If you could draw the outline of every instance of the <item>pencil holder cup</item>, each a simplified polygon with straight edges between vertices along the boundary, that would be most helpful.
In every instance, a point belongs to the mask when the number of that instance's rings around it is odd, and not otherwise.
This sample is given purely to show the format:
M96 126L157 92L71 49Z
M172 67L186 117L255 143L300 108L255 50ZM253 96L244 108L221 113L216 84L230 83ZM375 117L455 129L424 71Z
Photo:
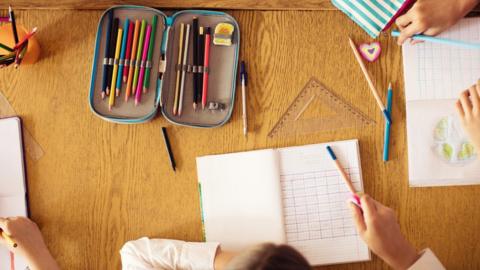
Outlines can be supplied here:
M27 50L24 58L21 65L28 64L32 64L36 63L39 59L40 55L40 46L35 36L29 37ZM12 30L11 24L5 24L0 26L0 43L4 44L12 48L15 46ZM22 40L23 38L28 32L26 28L20 25L17 25L17 29L19 40ZM0 55L6 54L9 52L1 48L0 49Z

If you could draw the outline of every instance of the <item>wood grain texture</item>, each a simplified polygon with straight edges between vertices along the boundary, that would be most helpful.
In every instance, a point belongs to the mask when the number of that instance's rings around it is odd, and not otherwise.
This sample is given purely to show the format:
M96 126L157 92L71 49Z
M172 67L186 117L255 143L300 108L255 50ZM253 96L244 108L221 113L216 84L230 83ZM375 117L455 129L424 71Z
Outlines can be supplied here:
M18 70L10 68L0 71L0 88L23 119L26 126L45 151L44 157L36 162L27 157L27 167L32 219L39 223L47 243L63 269L120 269L119 250L126 241L145 236L200 241L202 237L199 199L197 187L195 157L210 154L299 145L345 139L358 138L360 143L365 191L397 211L402 231L419 249L431 247L448 269L480 269L480 208L476 207L480 187L408 188L405 122L405 104L401 54L400 48L386 35L379 37L384 51L378 62L367 65L384 99L388 82L393 81L394 91L391 162L382 163L383 120L347 42L348 34L358 42L371 39L340 12L265 11L231 11L238 20L242 30L241 58L248 62L250 78L248 106L250 127L254 130L246 140L243 136L239 90L232 119L224 127L213 129L198 129L170 126L169 133L178 168L176 175L171 170L162 139L160 127L168 124L161 116L146 124L134 125L119 125L106 122L91 114L88 104L88 92L96 27L101 11L76 11L32 10L18 12L18 22L28 27L39 26L37 37L42 47L42 59L33 66L23 66ZM330 89L376 121L376 126L358 130L347 129L300 136L267 138L267 134L290 103L313 75ZM382 261L374 256L371 262L326 267L321 269L389 269Z

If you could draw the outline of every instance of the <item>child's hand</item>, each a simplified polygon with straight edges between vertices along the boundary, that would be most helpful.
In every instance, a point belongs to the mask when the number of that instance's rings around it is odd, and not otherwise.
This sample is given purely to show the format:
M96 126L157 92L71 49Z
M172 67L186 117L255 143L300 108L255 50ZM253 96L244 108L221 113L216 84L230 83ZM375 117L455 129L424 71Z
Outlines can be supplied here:
M53 258L44 242L42 235L37 225L28 218L20 217L7 218L9 219L0 218L0 229L11 237L18 246L14 248L10 245L4 239L0 237L0 244L8 248L13 252L22 256L28 261L31 270L51 270L60 269Z
M403 44L406 40L415 34L422 34L432 36L436 35L440 33L453 25L462 18L479 3L479 0L418 0L407 13L397 18L396 23L400 29L401 33L397 41L399 45Z
M480 80L473 86L461 93L459 100L456 103L456 107L460 117L463 126L476 150L480 151L480 91Z
M361 196L361 203L363 211L352 203L350 203L357 229L361 237L366 242L370 249L388 264L395 269L407 269L416 262L419 256L416 250L404 237L401 232L393 210L385 206L374 200L367 195Z

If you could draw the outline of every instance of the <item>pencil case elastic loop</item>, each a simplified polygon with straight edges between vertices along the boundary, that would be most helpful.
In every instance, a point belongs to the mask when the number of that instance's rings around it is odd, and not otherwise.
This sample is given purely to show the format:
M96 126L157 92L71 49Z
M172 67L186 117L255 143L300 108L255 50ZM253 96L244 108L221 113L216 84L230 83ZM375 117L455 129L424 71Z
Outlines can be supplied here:
M205 73L209 74L210 72L210 68L208 67L204 67L203 69L203 73Z
M159 68L159 72L164 73L165 73L166 69L166 61L162 60L161 62L160 60Z
M109 65L109 59L111 58L104 58L103 61L103 65Z
M125 62L125 60L124 59L120 59L119 62L119 66L124 66Z
M176 67L176 71L182 71L183 69L181 64L177 64Z
M124 65L125 67L129 67L130 65L130 60L126 59L124 61Z
M186 65L184 68L186 67L186 72L191 73L193 69L193 66L191 65Z
M112 58L108 58L108 65L113 65L114 63L114 59Z
M199 69L197 69L198 73L202 74L203 72L204 74L204 68L205 67L201 66L196 67Z
M198 66L192 66L192 73L198 73Z
M145 63L145 68L152 68L152 61L147 60Z
M145 68L145 61L141 60L143 61L140 61L140 68Z

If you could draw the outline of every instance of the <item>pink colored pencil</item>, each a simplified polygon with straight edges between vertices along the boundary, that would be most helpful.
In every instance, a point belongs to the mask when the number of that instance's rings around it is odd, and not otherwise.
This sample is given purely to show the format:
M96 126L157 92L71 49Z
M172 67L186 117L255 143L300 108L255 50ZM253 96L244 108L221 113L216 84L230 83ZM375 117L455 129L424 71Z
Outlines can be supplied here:
M149 47L151 32L152 28L151 25L147 25L146 34L146 38L144 42L144 45L142 58L138 82L136 90L135 102L135 106L137 106L139 102L140 103L141 99L141 95L143 86L143 82L145 73L145 64Z
M10 20L11 19L7 16L3 17L4 16L0 17L0 22L9 22Z
M125 83L127 82L129 66L130 66L130 59L132 47L133 35L135 24L134 22L130 22L129 27L127 39L127 41L124 67L123 72L123 82Z
M210 44L211 40L211 36L210 29L209 27L206 28L205 39L205 43L204 64L204 68L205 70L203 74L203 78L202 99L202 109L204 110L206 106L207 100L208 91L208 87L209 71L208 72L209 67L210 55L210 50L211 46Z

